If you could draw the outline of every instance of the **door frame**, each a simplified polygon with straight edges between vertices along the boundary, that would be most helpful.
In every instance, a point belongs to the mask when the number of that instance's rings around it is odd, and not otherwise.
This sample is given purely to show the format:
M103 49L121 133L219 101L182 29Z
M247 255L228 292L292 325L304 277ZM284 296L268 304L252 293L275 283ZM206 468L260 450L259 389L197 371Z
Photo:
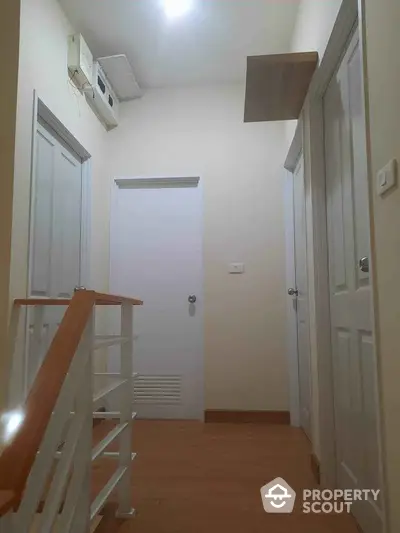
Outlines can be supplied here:
M35 205L33 200L35 195L36 185L37 141L36 135L37 127L40 120L48 126L50 133L54 132L65 142L67 146L81 158L82 162L82 205L81 218L82 222L81 229L81 271L80 275L81 281L80 285L90 288L90 259L91 241L90 237L91 231L91 208L92 186L92 156L85 148L63 124L43 101L35 89L33 99L32 141L31 150L30 208L29 225L29 238L27 284L28 298L31 292L31 274L33 250L34 210Z
M312 182L311 197L315 283L316 333L318 360L318 390L321 479L323 486L336 487L336 460L333 376L331 335L327 224L326 185L325 153L324 136L320 134L324 129L323 99L327 88L346 50L350 40L356 30L359 34L360 48L363 66L362 72L363 86L363 104L366 122L366 144L369 145L369 122L367 102L367 87L364 21L363 22L364 0L343 0L324 56L311 84L307 103L309 116L309 142L307 159ZM385 485L386 478L383 465L383 440L381 406L381 402L378 406L378 433L380 457L380 467L384 508L383 527L386 532L387 503ZM373 314L375 309L375 284L373 256L370 253L371 269L371 293ZM369 206L372 202L371 177L371 162L368 154ZM376 350L376 343L374 342L377 390L380 391L378 375L379 371ZM373 336L376 340L376 321L373 315ZM374 231L371 224L371 235Z
M32 128L30 183L28 243L27 272L27 298L31 293L31 277L33 253L34 223L34 213L35 205L34 200L36 188L37 138L37 127L40 120L48 126L50 133L54 132L65 142L67 146L82 159L82 196L81 255L81 284L90 288L91 216L92 178L92 162L91 155L62 123L39 96L35 89L33 95L33 105ZM23 360L21 374L23 382L21 385L22 389L19 393L22 398L26 396L28 383L28 337L26 333L23 345ZM28 312L24 312L24 332L27 332L28 324Z
M294 175L300 156L304 157L303 150L303 126L302 117L300 117L297 126L294 138L284 165L285 170L284 177L284 204L286 256L286 284L287 288L294 287L296 282L295 240L294 201ZM287 349L287 353L289 373L289 387L290 419L291 425L295 427L300 427L300 386L298 342L298 335L297 312L293 305L293 300L289 298L286 299ZM311 427L311 431L313 430L312 425L313 416L312 409L312 394L311 397L310 413Z
M109 286L111 281L112 243L112 236L116 230L113 227L113 214L116 210L118 190L129 189L192 188L198 188L201 203L202 251L201 260L202 258L201 270L202 274L201 283L202 293L201 298L202 302L201 311L201 346L199 356L198 366L197 366L200 376L199 399L199 416L198 420L204 422L205 418L205 360L204 356L205 352L204 331L204 295L205 291L204 282L204 199L203 180L198 176L142 176L128 177L114 177L111 181L111 187L110 218L109 222L110 232L109 276Z

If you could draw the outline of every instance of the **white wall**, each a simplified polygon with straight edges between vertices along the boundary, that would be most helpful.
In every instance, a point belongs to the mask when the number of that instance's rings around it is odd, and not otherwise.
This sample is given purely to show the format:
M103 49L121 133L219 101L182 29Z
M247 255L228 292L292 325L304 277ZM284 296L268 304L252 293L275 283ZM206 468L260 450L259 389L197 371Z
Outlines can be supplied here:
M400 42L399 26L400 22L400 2L391 0L365 0L365 26L369 101L368 105L370 126L371 185L373 204L373 251L375 262L377 337L378 358L383 412L386 475L387 477L391 533L400 532L400 463L399 459L400 441L400 427L399 423L400 401L399 379L400 371L400 347L399 336L400 314L400 285L399 281L400 265L400 189L398 188L383 199L375 193L375 175L394 156L400 163L400 98L399 94L400 80L399 58Z
M0 367L0 411L5 406L9 362L5 356L7 352L8 320L9 310L8 297L10 274L11 241L12 231L12 207L14 172L15 130L17 99L17 84L19 53L19 39L20 5L19 0L6 0L2 5L2 14L0 18L0 60L7 74L2 76L2 96L0 100L0 209L1 216L0 229Z
M400 445L400 433L398 419L400 407L400 396L398 382L400 371L399 345L400 299L399 269L400 259L400 187L383 199L375 193L375 178L378 171L394 156L400 162L400 100L399 95L400 71L397 67L400 42L398 27L400 20L400 4L392 0L361 0L360 4L362 11L362 27L365 43L367 83L367 117L369 124L369 142L372 238L372 251L374 262L376 339L383 422L384 465L387 483L387 497L389 509L389 532L394 533L400 530L400 510L398 503L400 496L400 464L398 460ZM340 4L340 0L302 0L292 48L297 51L313 48L323 54ZM314 370L313 377L317 377Z
M207 407L214 408L285 410L289 407L284 333L285 321L284 243L281 168L284 125L243 124L244 87L240 86L174 91L150 91L143 100L123 106L121 126L112 133L107 134L84 100L70 84L66 71L67 37L73 30L56 0L22 0L16 143L10 298L23 297L27 291L27 276L33 99L34 90L58 118L93 156L92 233L91 261L92 288L107 290L109 257L109 204L111 175L201 174L205 184L205 281L206 369ZM246 275L228 276L227 263L240 260L246 263ZM106 168L105 160L114 164Z
M288 383L285 350L285 277L282 172L284 124L243 124L244 86L229 86L148 91L143 99L123 105L121 125L108 136L109 175L115 176L137 176L200 175L204 183L205 205L204 239L205 251L205 332L206 408L288 410ZM228 264L233 261L245 262L247 272L242 276L228 275Z
M103 165L104 151L107 134L105 130L88 106L85 99L69 81L67 66L67 38L73 30L56 0L21 0L20 39L20 47L16 132L11 266L10 299L27 296L29 226L31 175L33 108L34 90L49 108L87 150L92 156L93 174L91 252L91 287L105 291L108 285L108 238L109 188ZM22 374L24 335L23 320L21 320L19 342L13 364L15 375L21 378ZM104 323L105 315L100 313L98 323L101 328ZM15 390L17 385L13 383Z
M96 223L92 225L92 261L93 285L97 288L104 289L107 285L108 275L107 262L95 260L99 257L104 257L108 232L107 216L108 208L108 192L102 162L107 134L88 106L85 100L70 83L67 72L67 38L73 31L56 0L21 0L21 26L16 143L15 164L13 237L12 252L11 298L25 296L27 289L27 268L29 225L30 176L33 109L33 91L37 91L38 95L57 117L93 156L93 217Z
M297 18L291 44L291 52L297 52L316 51L319 55L320 62L324 55L328 41L332 31L342 0L301 0L299 6ZM286 136L289 148L295 132L297 121L289 121L286 125Z

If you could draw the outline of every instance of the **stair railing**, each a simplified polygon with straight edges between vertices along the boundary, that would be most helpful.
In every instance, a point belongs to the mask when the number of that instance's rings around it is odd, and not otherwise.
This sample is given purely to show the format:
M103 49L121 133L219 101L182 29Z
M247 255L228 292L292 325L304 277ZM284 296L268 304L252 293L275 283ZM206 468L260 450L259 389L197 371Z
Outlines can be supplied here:
M70 300L31 299L15 301L15 309L24 306L66 306L66 311L45 358L39 369L24 406L7 415L4 438L9 438L0 456L0 533L28 533L34 525L36 533L50 533L57 523L57 530L63 533L88 533L114 489L118 491L118 516L125 518L133 516L131 486L132 441L133 403L133 381L136 376L132 370L133 338L133 307L143 303L138 300L80 290ZM100 390L94 391L93 357L96 350L113 345L121 345L120 373L102 375L108 383ZM99 306L119 306L121 310L121 325L120 336L95 336L95 308ZM118 460L118 468L93 501L91 501L91 464L100 457ZM92 443L93 418L118 419L118 423L94 448ZM120 410L114 412L100 411L99 407L107 396L115 391ZM106 450L116 439L119 443L119 452L113 452ZM39 320L43 313L36 313ZM36 323L36 332L41 329Z

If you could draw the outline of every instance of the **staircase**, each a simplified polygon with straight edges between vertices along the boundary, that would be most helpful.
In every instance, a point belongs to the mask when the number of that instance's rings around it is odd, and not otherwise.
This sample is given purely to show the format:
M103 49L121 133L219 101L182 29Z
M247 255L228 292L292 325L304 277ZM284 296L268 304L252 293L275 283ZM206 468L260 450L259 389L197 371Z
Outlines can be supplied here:
M137 375L133 371L133 309L142 301L98 293L81 289L70 299L37 299L15 300L10 329L11 348L9 352L14 353L21 310L25 307L35 307L33 334L36 346L40 345L44 314L43 309L50 306L66 306L66 311L30 390L24 405L13 405L3 422L3 450L0 456L0 533L88 533L94 531L101 519L100 512L115 491L118 499L117 517L128 519L134 516L131 491L131 466L136 454L131 451L133 421L136 415L133 411L133 383ZM120 335L102 336L95 334L95 313L98 306L119 306L121 316ZM95 498L91 499L91 464L100 457L115 461L115 472ZM94 372L94 356L96 351L116 345L120 347L120 372L116 374ZM116 419L116 424L102 440L93 445L93 420ZM101 407L111 394L117 410L112 412L102 411ZM112 442L117 442L119 451L107 451ZM104 383L101 388L94 387L98 378ZM26 365L18 364L20 370Z

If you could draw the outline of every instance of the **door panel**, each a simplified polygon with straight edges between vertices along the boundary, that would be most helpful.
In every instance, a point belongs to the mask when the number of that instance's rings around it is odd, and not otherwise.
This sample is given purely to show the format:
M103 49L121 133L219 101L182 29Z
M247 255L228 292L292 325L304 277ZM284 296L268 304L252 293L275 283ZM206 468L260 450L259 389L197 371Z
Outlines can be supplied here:
M201 190L197 188L180 188L136 189L122 188L117 190L112 212L110 291L142 298L146 305L135 310L135 332L137 336L134 348L134 368L140 375L134 388L135 410L141 418L201 419L203 415L203 385L202 258L202 213ZM109 371L114 372L119 368L119 356L115 355L110 358ZM195 305L188 302L189 295L196 295L197 299Z
M57 175L55 183L53 227L55 232L53 244L54 266L54 272L52 292L59 297L70 297L75 286L79 285L81 258L81 223L82 203L81 199L82 183L81 179L82 171L82 164L61 146L58 154L56 171Z
M55 146L53 140L47 136L45 132L38 130L37 135L37 154L36 177L36 193L34 199L35 204L34 206L35 220L33 230L33 235L31 277L31 288L30 292L32 297L50 297L51 271L52 221L52 210L53 182L55 159Z
M377 489L381 488L377 422L378 402L376 391L376 371L372 327L372 298L369 273L360 271L359 260L370 255L368 185L365 122L362 104L362 77L360 51L357 34L355 35L335 75L331 81L324 99L326 177L330 283L333 370L334 374L335 425L337 452L337 472L338 484L340 488ZM359 502L353 505L353 511L365 533L379 533L382 529L381 508L373 502Z
M299 377L300 424L311 440L311 380L310 347L309 310L306 231L306 219L305 196L304 169L303 156L301 155L293 176L294 182L294 217L296 286L298 293L296 298L298 345Z

